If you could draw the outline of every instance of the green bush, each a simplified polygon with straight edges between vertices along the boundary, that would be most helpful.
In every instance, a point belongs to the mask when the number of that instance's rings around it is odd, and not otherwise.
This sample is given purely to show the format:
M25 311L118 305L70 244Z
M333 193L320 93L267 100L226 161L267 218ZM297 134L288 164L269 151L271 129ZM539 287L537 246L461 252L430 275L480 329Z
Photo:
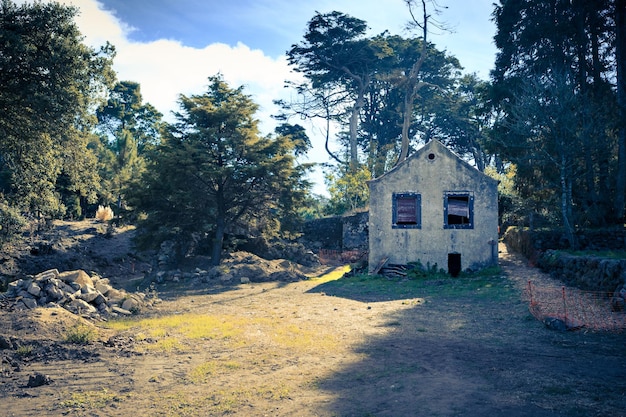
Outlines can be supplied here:
M66 342L76 344L88 344L96 339L96 334L94 329L86 325L82 324L78 324L68 329L65 335Z
M429 262L424 266L419 259L415 262L411 262L408 264L409 268L407 272L407 278L412 279L416 279L434 277L443 275L448 277L448 275L444 269L438 268L438 264L436 263L431 266Z
M0 247L7 243L11 242L26 224L26 219L20 214L19 210L14 207L9 206L6 202L0 200Z

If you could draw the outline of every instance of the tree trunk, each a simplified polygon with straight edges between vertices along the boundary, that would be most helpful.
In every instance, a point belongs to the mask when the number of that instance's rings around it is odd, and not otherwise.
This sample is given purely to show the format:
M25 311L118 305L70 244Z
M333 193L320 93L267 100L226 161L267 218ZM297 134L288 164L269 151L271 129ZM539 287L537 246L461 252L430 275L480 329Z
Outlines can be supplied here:
M624 220L624 213L626 186L626 83L626 0L615 0L616 46L617 88L617 99L620 123L618 127L618 165L616 177L616 186L614 204L615 219L620 222Z
M225 230L226 216L226 212L223 195L221 189L216 193L217 207L217 215L215 229L215 234L213 240L211 262L212 266L217 266L220 264L224 238Z
M407 157L410 143L409 132L410 126L413 119L413 108L416 97L419 91L425 84L418 82L419 73L426 58L427 48L428 21L429 17L427 13L426 2L423 0L421 1L423 14L421 23L416 20L411 9L411 0L405 0L414 22L417 26L422 28L422 45L420 58L414 63L405 79L405 91L403 117L401 147L401 151L398 159L396 165L404 161Z
M564 230L567 238L570 244L570 247L575 249L577 245L575 241L574 231L570 219L570 214L571 212L570 205L568 181L567 173L566 160L565 156L561 155L560 177L561 193L561 211Z
M414 96L408 94L405 96L404 105L403 120L401 138L401 151L397 163L404 161L408 155L409 143L409 130L413 115L413 108Z
M357 139L359 119L360 112L364 105L364 99L365 87L370 82L358 80L360 85L359 88L358 95L351 113L349 131L350 129L350 168L355 171L358 166L358 144Z
M225 230L224 223L223 219L218 219L214 236L212 248L211 264L214 266L218 266L220 264Z

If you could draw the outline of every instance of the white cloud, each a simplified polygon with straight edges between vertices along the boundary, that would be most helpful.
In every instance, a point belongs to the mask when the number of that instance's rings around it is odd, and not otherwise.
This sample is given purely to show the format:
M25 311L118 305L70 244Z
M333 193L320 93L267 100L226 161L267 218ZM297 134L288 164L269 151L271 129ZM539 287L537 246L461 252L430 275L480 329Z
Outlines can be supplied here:
M178 110L177 101L179 94L201 94L206 91L208 77L220 73L232 87L244 86L245 90L261 108L258 117L262 119L265 134L274 129L268 117L278 111L271 101L287 94L283 86L285 80L297 77L290 70L284 56L274 59L266 55L260 50L252 50L241 42L234 47L219 43L214 43L201 49L185 46L178 41L163 39L150 42L135 42L129 40L128 35L133 29L115 16L113 12L105 10L103 5L96 0L60 0L64 4L75 6L80 9L76 21L85 39L85 43L94 48L98 48L108 42L114 45L117 53L113 66L120 80L134 81L140 83L144 100L155 106L166 118L171 120L171 110ZM21 3L33 1L22 0Z
M114 66L121 80L128 80L140 82L144 99L154 105L168 117L171 110L177 109L176 102L179 94L200 94L206 91L207 77L220 73L232 87L244 86L246 93L253 96L254 101L261 106L261 113L257 116L265 118L275 111L272 100L285 94L282 87L285 79L293 78L284 58L275 59L265 56L260 50L253 50L242 44L233 47L223 44L213 44L201 49L187 47L176 41L159 40L147 43L137 43L125 42L123 47L119 47Z
M252 50L241 42L233 47L217 42L201 49L185 46L178 41L163 39L150 42L137 42L129 40L128 35L133 29L104 8L97 0L59 0L64 4L76 6L80 9L76 22L88 45L94 48L102 47L107 41L115 46L117 53L113 67L120 81L134 81L140 83L143 99L161 111L168 122L173 120L171 112L178 110L177 100L180 94L188 95L205 93L208 83L208 77L220 73L232 87L244 86L244 90L260 107L257 117L263 134L272 133L275 124L271 116L280 110L273 104L273 100L287 97L289 93L283 86L285 81L300 76L290 71L285 56L274 59L266 55L260 50ZM328 159L321 146L309 155L310 161L324 162ZM313 179L317 184L314 193L325 193L322 174L318 171Z

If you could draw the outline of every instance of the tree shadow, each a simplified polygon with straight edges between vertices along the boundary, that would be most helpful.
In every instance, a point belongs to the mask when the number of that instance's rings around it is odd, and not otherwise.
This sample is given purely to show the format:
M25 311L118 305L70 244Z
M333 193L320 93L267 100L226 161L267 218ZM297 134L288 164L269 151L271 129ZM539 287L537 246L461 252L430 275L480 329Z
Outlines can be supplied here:
M496 299L487 302L477 294L467 293L464 298L446 297L410 308L401 308L384 316L381 325L385 331L376 333L354 349L356 361L347 363L332 375L316 382L316 386L330 402L320 405L324 415L352 416L553 416L623 415L626 363L626 353L623 349L623 336L614 334L556 333L547 329L529 316L526 305L510 297L509 304L504 306ZM345 288L324 283L311 292L323 292L356 300L377 301L374 297L348 294Z

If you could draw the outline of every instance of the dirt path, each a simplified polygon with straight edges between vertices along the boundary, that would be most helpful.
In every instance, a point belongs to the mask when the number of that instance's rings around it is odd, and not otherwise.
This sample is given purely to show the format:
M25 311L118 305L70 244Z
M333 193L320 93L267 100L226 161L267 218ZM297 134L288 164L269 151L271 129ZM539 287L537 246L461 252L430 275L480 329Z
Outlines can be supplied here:
M521 293L528 280L549 280L518 257L504 252L500 260L506 277L495 281L476 281L471 288L435 281L418 296L382 299L374 294L365 294L313 280L294 283L267 283L215 288L165 301L154 316L179 317L192 321L199 314L221 332L199 338L185 337L174 350L155 349L159 343L175 336L174 331L158 336L140 334L144 329L118 335L107 342L78 347L53 340L42 343L44 353L39 357L23 357L15 370L9 350L0 350L3 360L0 381L0 399L7 416L193 416L573 416L626 416L626 352L624 335L586 332L557 332L549 330L531 316ZM27 327L32 321L18 320L0 312L1 327L22 338L28 329L15 329L17 323ZM37 371L52 377L52 384L27 389L28 376Z

